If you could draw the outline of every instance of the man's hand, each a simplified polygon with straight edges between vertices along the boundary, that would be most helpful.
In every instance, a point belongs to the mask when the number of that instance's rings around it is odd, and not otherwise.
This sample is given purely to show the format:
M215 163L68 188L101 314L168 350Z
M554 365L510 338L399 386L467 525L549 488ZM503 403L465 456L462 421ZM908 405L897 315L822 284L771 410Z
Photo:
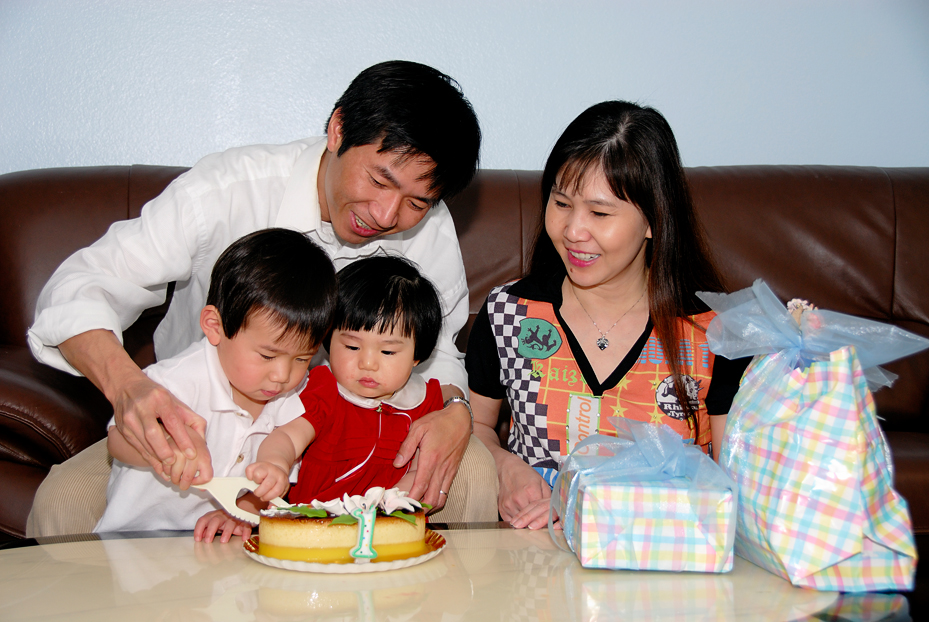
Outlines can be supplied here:
M543 511L547 524L548 501L551 496L551 489L539 474L517 456L511 454L498 468L499 486L498 508L502 519L511 523L513 527L521 528L537 523ZM540 505L544 505L544 510Z
M159 473L170 471L176 456L165 438L165 432L173 438L177 446L189 460L197 459L197 449L187 433L187 428L192 429L205 438L205 420L179 401L168 391L147 377L126 352L114 333L108 330L96 329L77 335L59 344L59 350L68 361L102 391L113 406L116 426L129 444ZM200 472L208 480L212 478L212 469L208 465L206 473Z
M451 403L448 408L430 413L414 422L392 466L399 468L412 459L418 447L418 464L414 482L409 492L411 498L425 502L437 509L443 507L448 496L439 492L448 492L468 444L471 430L471 417L466 407L459 403Z
M166 439L173 451L175 459L173 463L165 468L160 475L166 480L178 486L182 490L187 490L191 484L202 484L208 482L212 477L211 455L202 436L192 429L186 430L196 450L196 455L194 459L188 459L185 453L181 451L172 438Z
M143 374L122 389L113 405L116 425L128 442L159 472L172 470L175 460L175 452L166 440L165 433L169 435L178 449L190 460L197 460L199 447L188 433L189 429L197 433L201 438L205 437L206 422L163 387ZM208 469L206 473L201 472L208 482L212 477L212 468L207 460L199 462Z

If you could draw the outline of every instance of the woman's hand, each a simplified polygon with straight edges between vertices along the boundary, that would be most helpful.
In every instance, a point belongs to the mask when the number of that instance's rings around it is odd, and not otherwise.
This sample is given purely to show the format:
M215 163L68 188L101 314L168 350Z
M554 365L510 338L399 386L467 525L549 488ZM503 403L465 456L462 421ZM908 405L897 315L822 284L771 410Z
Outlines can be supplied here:
M279 466L268 462L256 462L249 465L246 469L246 476L252 481L260 485L255 489L254 494L263 501L267 502L276 497L282 497L286 493L290 486L288 473Z
M551 502L551 496L532 502L528 505L518 514L511 520L511 526L515 528L527 528L533 530L545 528L548 524ZM557 515L553 515L553 527L556 529L561 529L561 524Z
M545 502L546 523L547 521L547 503L551 496L551 489L541 476L521 459L513 454L509 454L507 458L498 464L498 475L500 486L498 501L498 509L503 520L510 522L513 527L521 528L527 526L528 522L523 514L530 506L536 506L541 502ZM537 513L531 513L532 519L537 518ZM516 524L517 517L521 519Z
M250 537L252 529L251 525L230 516L221 510L214 510L200 517L195 525L194 538L195 542L212 542L216 534L221 532L220 543L228 543L233 535L239 535L245 542Z

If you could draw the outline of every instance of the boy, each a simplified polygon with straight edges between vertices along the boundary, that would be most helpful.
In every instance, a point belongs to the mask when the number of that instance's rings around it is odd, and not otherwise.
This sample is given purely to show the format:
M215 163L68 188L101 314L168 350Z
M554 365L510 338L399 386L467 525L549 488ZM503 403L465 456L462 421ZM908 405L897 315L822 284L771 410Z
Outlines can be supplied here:
M199 317L205 337L178 355L150 366L144 372L186 403L195 412L206 419L205 438L188 428L200 450L192 461L169 439L176 458L171 469L158 478L146 458L129 443L111 420L106 444L115 461L107 491L107 509L94 531L191 530L200 516L216 507L208 493L188 489L190 484L205 481L197 472L213 473L217 476L240 476L255 458L259 444L275 427L285 424L304 413L298 392L304 385L309 362L329 328L337 296L334 268L327 255L303 234L283 229L267 229L244 236L224 251L213 267L206 304ZM170 480L180 481L176 488Z

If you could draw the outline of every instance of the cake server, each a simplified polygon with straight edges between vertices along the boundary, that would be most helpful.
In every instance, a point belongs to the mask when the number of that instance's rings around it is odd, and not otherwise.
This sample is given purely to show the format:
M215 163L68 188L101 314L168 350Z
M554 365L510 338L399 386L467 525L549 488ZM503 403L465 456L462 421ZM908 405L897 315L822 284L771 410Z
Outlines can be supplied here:
M219 502L227 513L236 518L252 525L258 525L259 516L237 506L236 501L242 490L254 491L259 485L244 477L217 477L204 484L196 484L191 487L207 491ZM279 497L270 500L272 504L281 507L287 507L291 505Z

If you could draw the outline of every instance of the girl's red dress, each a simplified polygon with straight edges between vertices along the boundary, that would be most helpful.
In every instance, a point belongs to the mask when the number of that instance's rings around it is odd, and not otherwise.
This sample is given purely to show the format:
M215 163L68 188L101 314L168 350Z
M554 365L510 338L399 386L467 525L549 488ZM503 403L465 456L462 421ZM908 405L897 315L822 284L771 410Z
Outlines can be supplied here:
M443 404L440 384L435 378L427 382L414 373L407 385L390 398L381 402L353 396L354 404L341 394L329 367L320 366L311 370L307 385L301 395L306 411L303 416L313 425L316 436L303 455L297 483L291 489L288 500L292 503L308 503L314 499L325 501L341 498L343 494L362 495L371 487L379 486L393 488L410 467L395 468L392 463L408 433L412 422L430 412L442 409Z

